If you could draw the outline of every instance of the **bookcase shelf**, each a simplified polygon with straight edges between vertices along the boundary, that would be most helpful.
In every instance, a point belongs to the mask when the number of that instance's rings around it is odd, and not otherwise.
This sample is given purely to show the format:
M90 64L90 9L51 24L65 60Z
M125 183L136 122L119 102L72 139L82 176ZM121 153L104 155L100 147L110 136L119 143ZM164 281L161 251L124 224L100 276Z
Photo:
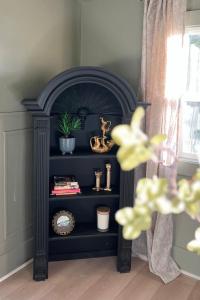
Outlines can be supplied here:
M82 149L84 150L77 150L72 154L60 155L62 154L58 151L55 151L51 152L50 156L50 160L56 160L81 159L86 159L88 158L93 159L106 159L115 158L116 156L116 151L112 151L108 153L103 153L101 154L92 152L91 150L86 150Z
M100 117L104 117L106 121L110 121L113 127L122 123L129 123L133 112L138 104L134 92L126 80L100 67L80 67L67 70L54 78L49 82L37 99L24 99L23 103L27 110L31 112L33 117L34 138L33 145L34 150L33 173L34 229L33 270L33 278L38 281L48 279L48 261L57 260L117 255L117 261L116 265L119 272L129 272L131 267L132 242L122 239L122 229L115 221L115 213L120 208L133 205L134 185L134 171L123 172L120 168L116 158L117 149L116 145L109 153L98 154L90 150L90 137L100 136ZM74 135L76 142L75 152L71 155L61 155L59 148L58 117L64 112L81 117L79 112L89 112L82 116L83 126ZM51 183L54 176L65 176L74 175L82 191L81 194L66 196L53 196L49 195ZM67 210L73 214L75 221L75 227L68 237L64 237L54 234L51 226L53 217L59 210ZM97 207L104 205L110 207L110 228L108 232L101 233L96 230L97 219L96 214ZM106 187L106 163L111 163L111 180L112 192L96 192L91 189L95 186L95 171L101 169L103 173L101 186ZM143 102L139 102L140 107Z
M82 187L81 190L82 191L81 194L74 195L70 195L56 196L50 195L49 200L52 201L64 200L71 199L86 199L91 198L89 199L96 198L100 199L105 198L119 198L120 196L119 191L120 190L115 187L112 187L112 191L110 192L103 191L103 190L99 192L92 190L92 187Z
M49 260L59 260L68 259L83 258L105 256L116 255L117 253L118 227L116 225L111 225L108 232L98 232L96 228L96 224L82 223L84 224L77 224L73 232L68 236L59 236L55 235L52 231L50 231L49 242Z
M63 240L67 240L83 238L100 237L118 236L118 226L115 224L110 224L110 226L109 231L105 232L101 232L97 231L96 224L92 223L84 223L80 224L76 224L75 228L71 234L67 236L60 236L56 235L50 228L49 241Z

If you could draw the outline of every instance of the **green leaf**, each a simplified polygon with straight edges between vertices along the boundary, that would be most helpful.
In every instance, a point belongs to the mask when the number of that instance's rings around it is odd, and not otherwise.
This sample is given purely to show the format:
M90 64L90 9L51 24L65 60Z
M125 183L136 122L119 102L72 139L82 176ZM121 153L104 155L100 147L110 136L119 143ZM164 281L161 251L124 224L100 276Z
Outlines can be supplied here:
M162 143L162 142L166 140L167 136L163 134L159 134L154 136L150 139L150 143L154 145L158 145Z
M187 249L192 252L197 253L199 256L200 254L200 241L196 240L193 240L187 244Z
M195 239L199 241L200 243L200 227L196 229L195 234Z
M133 221L134 216L134 212L133 207L127 207L123 208L117 211L116 215L115 213L115 218L116 220L119 224L124 226L125 225L131 222L132 221Z
M130 126L128 125L118 125L112 130L111 134L112 138L117 145L127 145L131 143L132 145L131 137L131 133Z
M131 124L131 128L134 129L135 127L139 127L143 118L145 114L145 112L143 108L144 107L138 107L135 111L132 117Z
M125 227L124 225L123 232L122 231L124 239L128 240L132 240L138 238L140 235L141 234L141 230L136 230L138 229L132 228L134 227L130 225L126 225Z
M143 145L137 145L139 146L123 147L123 146L118 150L117 154L117 158L121 166L121 167L124 171L128 171L133 169L135 168L142 163L143 163L150 159L152 155L152 150L147 148Z
M72 118L68 113L63 113L65 114L62 114L58 122L58 129L61 134L65 136L68 136L74 130L80 129L81 125L80 119L76 118Z

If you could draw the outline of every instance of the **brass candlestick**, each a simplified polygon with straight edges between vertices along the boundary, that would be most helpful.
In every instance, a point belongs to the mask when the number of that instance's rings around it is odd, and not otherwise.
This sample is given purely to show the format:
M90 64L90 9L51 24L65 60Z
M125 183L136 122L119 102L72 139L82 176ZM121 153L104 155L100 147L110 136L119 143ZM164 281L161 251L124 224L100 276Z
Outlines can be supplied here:
M98 192L102 190L101 185L101 181L102 171L95 171L96 181L96 186L92 189Z
M112 191L111 186L111 165L112 164L108 163L106 165L107 172L106 179L106 187L103 189L106 191L110 191L108 192Z

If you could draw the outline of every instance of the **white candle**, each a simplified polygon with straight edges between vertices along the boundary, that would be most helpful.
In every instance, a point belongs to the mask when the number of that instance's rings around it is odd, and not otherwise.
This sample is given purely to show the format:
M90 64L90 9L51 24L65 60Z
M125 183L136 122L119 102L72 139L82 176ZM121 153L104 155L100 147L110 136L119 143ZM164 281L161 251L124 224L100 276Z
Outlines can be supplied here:
M101 232L105 232L109 230L109 219L110 209L109 207L105 207L101 206L103 207L98 207L97 210L97 230Z

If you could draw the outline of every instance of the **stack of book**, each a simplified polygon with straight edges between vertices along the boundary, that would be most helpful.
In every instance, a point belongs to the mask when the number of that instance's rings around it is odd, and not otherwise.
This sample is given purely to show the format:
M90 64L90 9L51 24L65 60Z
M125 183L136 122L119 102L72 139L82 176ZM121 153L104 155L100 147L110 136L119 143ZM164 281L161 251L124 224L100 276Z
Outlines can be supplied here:
M51 195L57 196L70 195L75 195L81 193L81 191L79 185L74 176L54 176L53 181L53 185L51 193Z

